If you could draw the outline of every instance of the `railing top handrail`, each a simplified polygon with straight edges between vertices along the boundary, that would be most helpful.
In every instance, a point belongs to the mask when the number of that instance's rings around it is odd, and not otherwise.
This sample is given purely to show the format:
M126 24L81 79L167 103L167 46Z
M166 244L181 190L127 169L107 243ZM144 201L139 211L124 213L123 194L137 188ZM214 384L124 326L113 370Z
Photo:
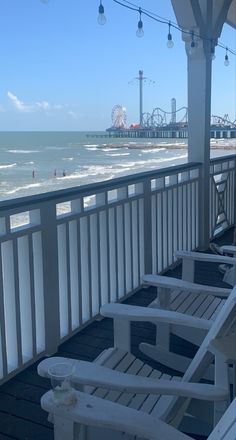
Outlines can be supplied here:
M214 161L215 164L215 162L218 163L222 162L226 160L236 160L236 154L231 154L231 155L216 157L218 158L211 158L210 161L211 165Z
M124 185L137 183L147 179L157 178L182 172L201 167L201 162L191 162L189 163L183 164L140 173L138 173L100 182L68 188L52 191L48 193L42 193L23 197L14 199L4 200L0 202L0 211L10 208L11 209L19 208L25 206L25 205L30 206L55 199L60 203L60 200L65 201L71 197L87 196L101 192L108 189L111 190Z

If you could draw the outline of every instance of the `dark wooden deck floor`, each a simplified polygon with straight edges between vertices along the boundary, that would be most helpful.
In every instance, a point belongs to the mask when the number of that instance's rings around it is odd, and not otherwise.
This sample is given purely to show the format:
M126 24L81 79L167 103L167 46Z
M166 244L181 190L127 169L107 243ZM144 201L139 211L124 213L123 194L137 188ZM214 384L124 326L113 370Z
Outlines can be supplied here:
M14 439L21 440L53 440L53 431L52 426L47 420L47 414L41 410L40 403L40 398L49 387L49 381L38 376L36 369L38 364L35 364L18 375L7 383L0 387L0 440ZM113 322L109 319L104 319L99 321L95 321L72 338L60 346L57 355L92 361L97 357L102 350L113 345ZM155 367L162 367L146 358L138 349L138 345L140 341L154 342L155 334L155 327L147 323L136 323L132 325L132 352ZM222 282L222 276L219 272L217 266L212 264L208 268L207 264L197 263L196 281L205 284L210 284L218 286L229 287ZM126 303L145 306L151 302L155 297L155 289L149 288L138 292L127 300ZM185 353L191 356L195 351L195 347L185 342L179 338L173 336L171 340L172 349L180 353ZM230 244L232 241L232 230L226 233L223 237L217 240L220 244L225 243ZM167 275L181 277L181 268L178 267L173 270L169 271ZM171 370L165 369L166 373Z

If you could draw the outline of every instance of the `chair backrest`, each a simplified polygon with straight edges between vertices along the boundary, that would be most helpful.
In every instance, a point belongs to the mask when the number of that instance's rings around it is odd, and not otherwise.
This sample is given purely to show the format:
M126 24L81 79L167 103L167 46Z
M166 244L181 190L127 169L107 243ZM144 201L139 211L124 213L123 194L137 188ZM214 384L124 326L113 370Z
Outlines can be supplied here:
M186 371L182 379L183 381L190 382L198 382L203 376L213 359L213 355L209 350L209 346L212 340L226 336L235 328L236 324L236 285L231 292L228 298L220 311L202 343L197 352ZM187 409L189 403L189 399L179 397L173 398L173 400L168 409L166 416L166 420L172 423L178 413L178 420L181 420L181 417ZM175 426L179 426L177 422Z
M220 420L217 425L208 438L208 440L235 440L236 438L236 398L235 398L223 416Z

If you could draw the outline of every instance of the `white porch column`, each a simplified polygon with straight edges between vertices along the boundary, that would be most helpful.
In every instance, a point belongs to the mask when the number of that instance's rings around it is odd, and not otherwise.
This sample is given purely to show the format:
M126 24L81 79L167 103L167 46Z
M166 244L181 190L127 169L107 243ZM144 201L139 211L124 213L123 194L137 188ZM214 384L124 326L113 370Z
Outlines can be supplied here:
M200 189L200 219L199 244L201 249L207 249L209 242L209 174L210 152L210 127L211 105L211 51L214 47L221 33L223 25L226 21L234 23L234 17L233 12L236 4L236 0L171 0L178 23L183 30L182 38L185 42L188 61L188 155L189 161L197 161L202 163L202 186Z
M189 55L189 44L186 42L186 49L188 60L188 149L188 162L202 162L202 174L199 205L200 225L199 237L201 249L207 249L209 244L209 177L210 155L210 131L211 109L211 49L209 41L198 41L198 47Z

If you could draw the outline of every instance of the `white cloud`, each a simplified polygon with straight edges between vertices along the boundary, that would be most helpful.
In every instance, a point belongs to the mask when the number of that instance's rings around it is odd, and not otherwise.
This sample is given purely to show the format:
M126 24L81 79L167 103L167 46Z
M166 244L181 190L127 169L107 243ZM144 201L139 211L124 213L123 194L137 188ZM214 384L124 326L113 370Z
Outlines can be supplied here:
M45 100L41 101L37 101L34 103L28 104L22 101L14 94L10 91L8 91L7 94L8 97L16 110L23 113L38 112L44 112L46 115L51 116L53 115L53 112L61 112L65 111L68 115L74 119L77 119L77 114L73 111L68 109L68 105L66 104L52 104ZM1 112L1 107L0 110Z
M30 112L34 111L34 110L33 106L29 105L26 104L22 101L15 95L12 92L8 91L7 94L12 103L17 110L21 112Z
M40 109L47 110L49 110L51 106L50 105L47 101L43 101L41 102L36 102L36 106Z

